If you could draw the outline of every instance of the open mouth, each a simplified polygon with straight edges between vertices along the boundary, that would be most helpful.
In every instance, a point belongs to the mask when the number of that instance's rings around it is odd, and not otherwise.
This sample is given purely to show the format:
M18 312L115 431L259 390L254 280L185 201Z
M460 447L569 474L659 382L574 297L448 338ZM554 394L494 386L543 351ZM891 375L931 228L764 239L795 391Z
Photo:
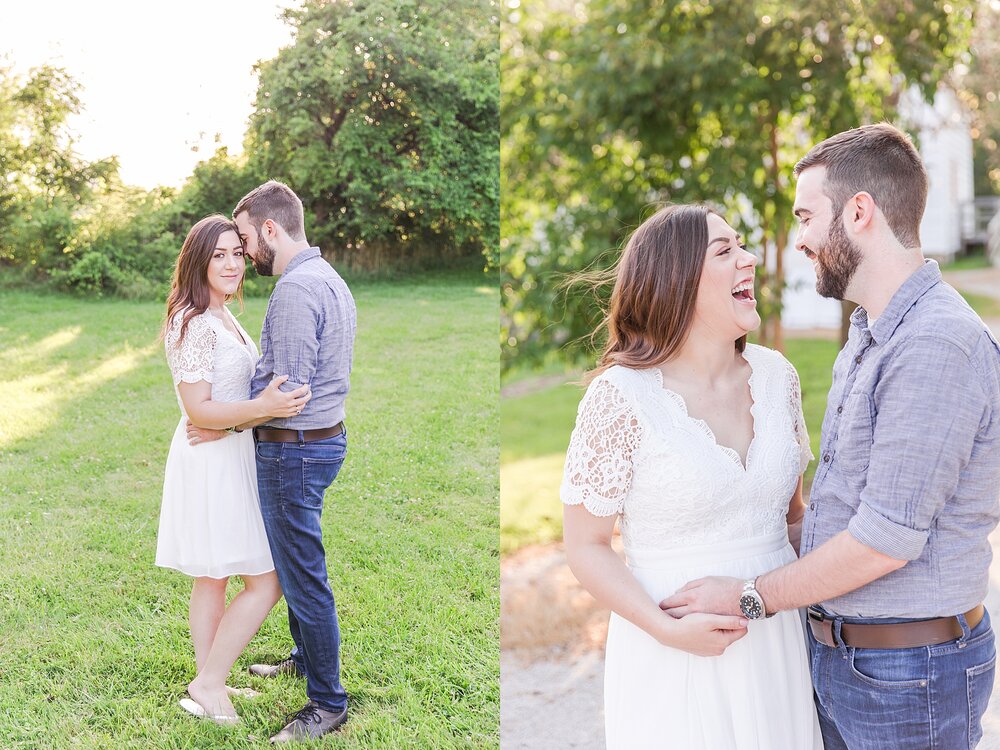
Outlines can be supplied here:
M753 295L753 281L746 281L733 288L732 295L737 301L746 302L755 302L755 299Z

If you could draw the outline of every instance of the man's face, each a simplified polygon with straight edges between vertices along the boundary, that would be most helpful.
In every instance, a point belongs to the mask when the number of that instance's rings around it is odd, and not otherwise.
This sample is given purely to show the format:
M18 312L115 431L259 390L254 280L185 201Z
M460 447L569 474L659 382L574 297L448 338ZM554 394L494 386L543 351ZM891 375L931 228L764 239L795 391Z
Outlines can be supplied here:
M845 299L848 287L862 258L861 248L847 236L840 207L835 208L824 191L827 168L820 166L804 170L797 179L794 212L800 221L795 243L796 249L802 252L813 262L817 280L816 289L821 296L841 300Z
M262 276L273 276L273 264L276 252L275 248L266 239L261 231L253 226L249 219L248 212L244 211L238 215L235 219L241 238L245 246L245 252L250 259L257 273Z

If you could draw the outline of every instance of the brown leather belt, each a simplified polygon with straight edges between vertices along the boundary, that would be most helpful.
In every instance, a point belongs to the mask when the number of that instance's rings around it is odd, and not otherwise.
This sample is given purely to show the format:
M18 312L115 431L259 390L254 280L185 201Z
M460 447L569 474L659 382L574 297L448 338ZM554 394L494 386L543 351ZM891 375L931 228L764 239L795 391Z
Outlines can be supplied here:
M841 639L844 645L857 648L884 649L912 648L939 644L960 638L964 632L956 616L899 623L843 623L841 627ZM817 641L831 647L839 646L834 637L834 618L810 606L807 612L807 619L813 635ZM981 604L965 613L965 617L970 630L976 627L983 618L985 607Z
M255 427L255 434L258 440L264 442L293 443L300 442L300 433L302 442L310 442L335 437L343 432L343 421L332 427L300 431L289 429L284 429L265 427Z

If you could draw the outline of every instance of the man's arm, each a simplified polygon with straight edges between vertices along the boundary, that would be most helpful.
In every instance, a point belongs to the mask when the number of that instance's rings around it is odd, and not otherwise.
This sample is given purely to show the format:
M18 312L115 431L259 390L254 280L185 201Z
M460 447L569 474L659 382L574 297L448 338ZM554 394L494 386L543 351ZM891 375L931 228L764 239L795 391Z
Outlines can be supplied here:
M956 344L936 336L919 336L908 341L904 350L887 366L874 393L877 414L866 484L859 499L857 511L846 529L798 560L761 577L757 586L768 612L818 603L856 590L920 557L935 519L948 499L954 495L962 469L972 450L985 409L985 394L979 385L980 379L965 354ZM705 611L725 614L737 612L741 583L735 579L718 577L695 580L660 604L669 613Z
M806 606L840 596L863 586L904 566L907 561L892 558L857 541L848 531L844 531L798 560L758 577L756 587L769 613ZM660 607L673 617L702 612L721 614L740 614L739 601L744 580L727 577L707 577L690 582L677 592L660 602Z

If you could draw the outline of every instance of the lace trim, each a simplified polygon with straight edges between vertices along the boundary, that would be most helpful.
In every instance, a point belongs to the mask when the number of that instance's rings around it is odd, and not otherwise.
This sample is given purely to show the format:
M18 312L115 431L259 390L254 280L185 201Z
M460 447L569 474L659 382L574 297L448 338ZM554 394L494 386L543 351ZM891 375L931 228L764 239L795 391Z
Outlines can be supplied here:
M804 473L808 465L814 458L810 445L810 441L804 417L802 403L800 380L796 370L792 364L786 360L786 364L789 384L787 389L788 397L788 404L792 418L792 423L799 449L800 474Z
M707 438L742 470L748 471L751 464L760 432L762 415L760 408L761 395L766 389L759 381L766 378L766 368L752 362L751 346L744 351L743 357L750 368L748 382L751 398L750 412L753 422L753 435L747 449L746 464L735 449L719 443L717 438L710 426L704 420L690 416L684 397L663 385L663 373L657 366L643 371L651 374L655 383L655 391L665 394L670 401L676 405L683 415L685 422L693 427Z
M194 383L203 380L211 383L213 379L215 350L217 338L216 332L209 322L201 315L196 315L190 320L182 340L180 340L180 330L185 310L174 316L164 341L167 359L175 385L181 382Z
M621 513L631 485L633 457L642 439L642 430L638 419L630 404L618 388L605 378L599 378L591 383L578 409L576 425L571 436L560 494L563 503L569 505L583 504L595 516L608 516Z

